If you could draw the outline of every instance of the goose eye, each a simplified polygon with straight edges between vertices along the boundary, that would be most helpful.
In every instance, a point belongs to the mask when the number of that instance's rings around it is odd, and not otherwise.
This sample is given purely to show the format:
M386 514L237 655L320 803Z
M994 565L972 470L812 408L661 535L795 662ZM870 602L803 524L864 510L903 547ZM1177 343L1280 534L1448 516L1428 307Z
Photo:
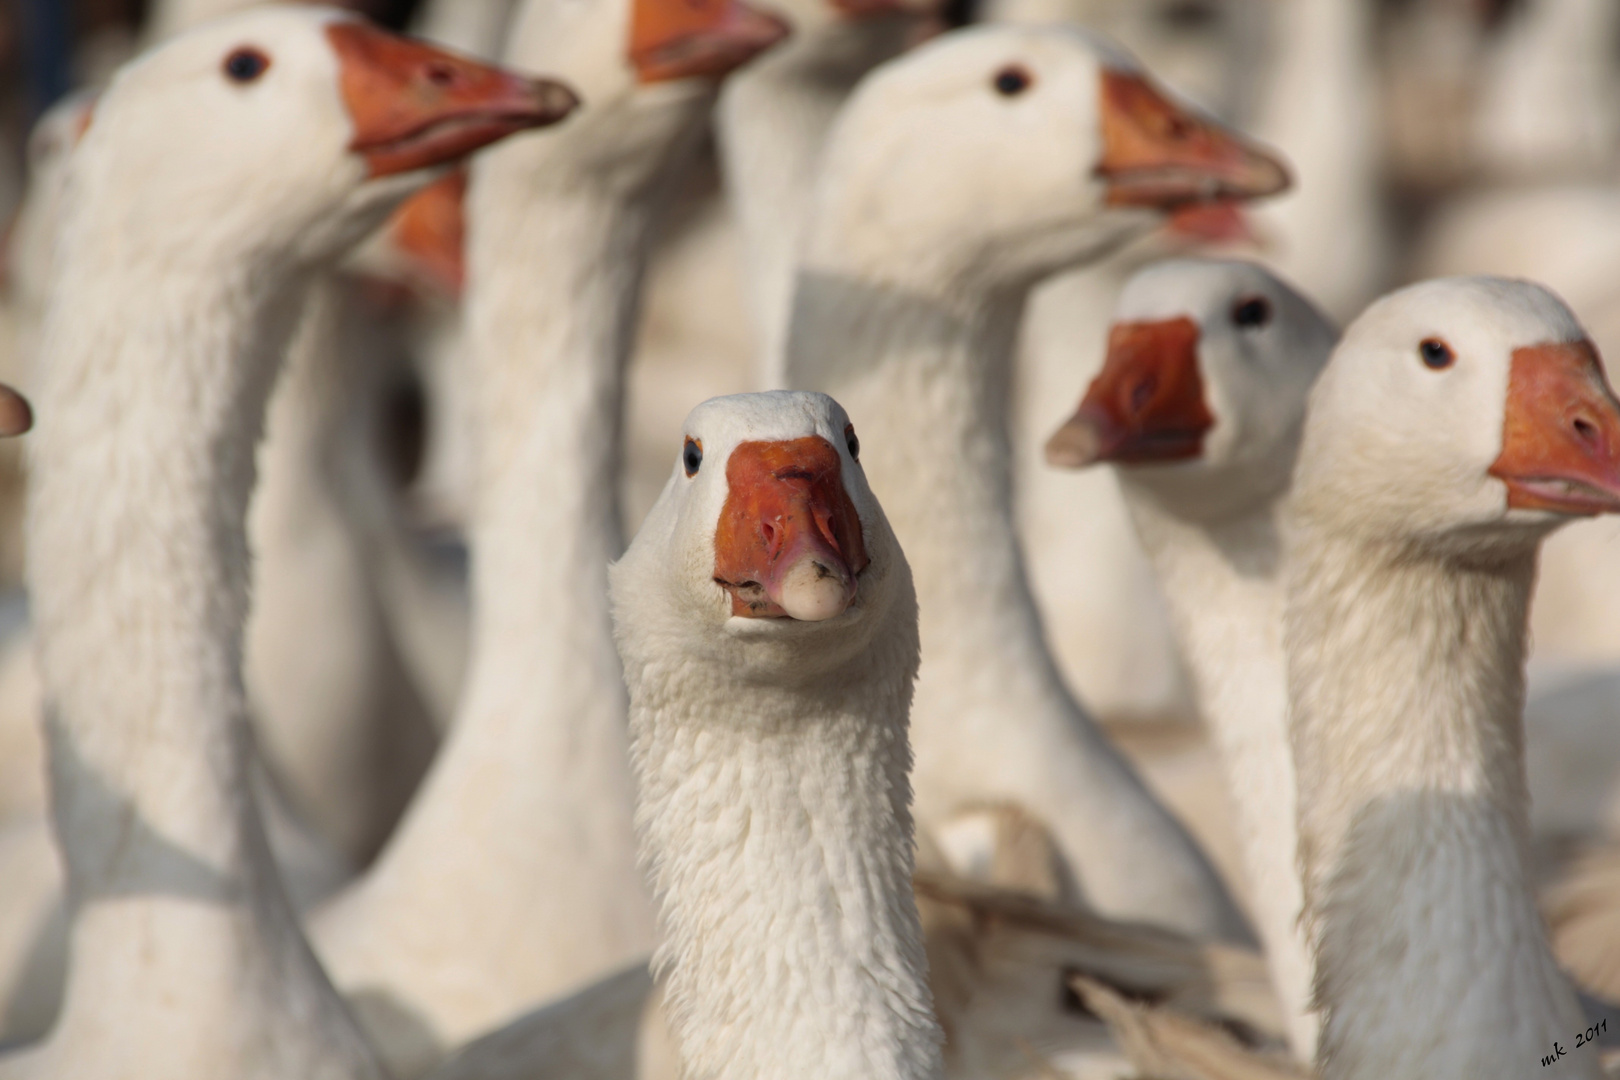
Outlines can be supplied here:
M1019 65L1010 65L998 71L993 80L993 85L996 91L1003 96L1011 97L1021 94L1033 84L1034 78L1026 69Z
M1232 322L1240 328L1255 329L1263 327L1269 323L1272 314L1270 302L1259 295L1238 300L1234 305L1231 314Z
M703 454L701 442L689 437L685 441L682 458L686 476L691 477L696 475L702 463Z
M259 78L270 65L270 59L262 52L252 47L240 47L228 55L223 64L224 73L231 80L240 83L249 83Z
M1435 370L1442 370L1454 364L1455 356L1450 346L1442 340L1437 338L1431 338L1421 341L1419 348L1420 358L1426 367Z
M860 443L852 424L847 424L844 433L847 447L852 459L858 461L859 457Z
M1190 33L1194 33L1211 29L1219 23L1221 14L1216 6L1199 0L1179 0L1159 9L1158 16L1161 22L1172 30Z

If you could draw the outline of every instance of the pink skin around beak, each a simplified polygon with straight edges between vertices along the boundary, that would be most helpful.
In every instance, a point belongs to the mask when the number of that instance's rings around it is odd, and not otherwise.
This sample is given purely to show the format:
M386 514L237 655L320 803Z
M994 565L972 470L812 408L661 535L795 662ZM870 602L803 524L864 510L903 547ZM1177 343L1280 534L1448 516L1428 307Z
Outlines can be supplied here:
M1620 407L1606 381L1594 346L1586 340L1524 347L1514 351L1504 415L1503 449L1489 471L1507 487L1507 505L1511 508L1542 510L1581 516L1620 512Z
M739 443L727 462L728 495L715 533L715 580L732 595L732 615L759 618L786 617L806 621L821 621L843 613L856 599L859 573L868 565L859 515L843 486L839 453L824 438L813 436L792 440Z

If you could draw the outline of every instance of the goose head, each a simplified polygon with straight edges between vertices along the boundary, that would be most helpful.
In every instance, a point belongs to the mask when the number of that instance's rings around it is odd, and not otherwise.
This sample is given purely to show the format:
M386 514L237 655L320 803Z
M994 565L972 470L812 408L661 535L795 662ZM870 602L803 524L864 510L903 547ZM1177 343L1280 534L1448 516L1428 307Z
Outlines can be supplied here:
M1286 169L1269 153L1166 94L1119 47L1069 27L973 27L944 35L877 69L857 88L831 134L823 161L807 258L810 268L856 275L905 287L933 278L958 287L994 289L1021 284L1090 258L1157 223L1176 208L1211 199L1244 199L1274 194L1288 186Z
M866 481L859 460L859 442L844 409L821 393L775 391L710 399L689 414L672 476L625 558L614 569L615 608L657 609L686 627L698 626L701 638L745 669L795 658L844 659L865 646L909 592L909 580L899 548Z
M1196 502L1214 511L1237 512L1286 488L1311 387L1331 353L1338 331L1313 304L1264 267L1241 260L1173 259L1147 266L1128 281L1117 304L1104 367L1090 385L1076 413L1047 441L1047 461L1070 469L1108 461L1123 466L1132 482L1173 488L1178 506Z
M335 10L288 5L257 8L198 28L157 47L124 67L98 101L83 140L73 154L73 184L97 186L98 234L175 263L248 251L302 262L329 259L375 227L402 198L438 176L443 167L514 131L557 121L578 104L573 92L555 81L523 78L385 31Z
M1292 498L1296 517L1325 521L1353 535L1463 549L1533 544L1552 528L1575 517L1620 511L1620 410L1595 349L1572 312L1549 289L1527 282L1474 276L1433 280L1400 290L1377 301L1349 326L1312 393Z

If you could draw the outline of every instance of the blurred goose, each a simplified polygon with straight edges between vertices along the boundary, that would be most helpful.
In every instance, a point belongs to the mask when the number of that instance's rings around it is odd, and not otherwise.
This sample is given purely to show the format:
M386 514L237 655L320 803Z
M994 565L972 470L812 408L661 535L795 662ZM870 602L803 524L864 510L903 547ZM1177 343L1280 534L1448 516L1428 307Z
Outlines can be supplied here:
M1284 633L1307 927L1316 954L1316 1000L1323 1013L1317 1065L1324 1079L1530 1075L1557 1044L1572 1048L1588 1025L1552 955L1529 885L1522 723L1527 614L1540 540L1573 517L1620 511L1620 411L1585 332L1562 302L1540 286L1502 279L1454 277L1411 286L1377 301L1348 328L1313 391L1293 483L1284 549L1286 596ZM1568 1076L1600 1076L1596 1050L1557 1058Z
M1301 899L1296 863L1294 773L1287 735L1278 511L1288 489L1310 387L1334 346L1337 329L1307 300L1258 264L1229 260L1169 260L1143 269L1128 282L1116 308L1106 363L1072 419L1049 440L1046 453L1052 464L1073 469L1099 462L1116 462L1121 493L1167 597L1180 646L1194 674L1201 712L1213 731L1238 817L1250 896L1275 983L1289 1016L1292 1047L1306 1061L1314 1052L1315 1018L1310 1008L1310 961L1299 926Z
M703 130L717 78L782 37L783 24L737 2L692 12L669 0L603 0L574 6L533 0L520 11L506 58L516 66L562 72L588 100L583 112L555 131L514 141L475 163L468 195L467 373L478 455L472 536L475 651L454 727L403 822L366 878L315 915L311 931L318 951L400 1075L417 1075L453 1046L646 954L653 945L652 914L635 860L624 690L607 610L606 563L622 546L615 501L622 374L634 326L647 238L674 175Z
M513 131L561 118L575 103L561 84L525 80L383 33L324 8L269 7L195 31L127 65L100 100L90 129L74 155L42 347L40 410L30 524L30 584L47 699L55 827L67 861L72 937L66 1003L47 1043L1 1064L0 1076L381 1077L383 1072L302 939L266 851L265 836L248 787L250 751L238 661L248 572L244 521L267 396L311 275L362 236L439 166Z
M872 437L868 471L913 562L922 609L925 663L918 683L915 734L918 818L925 831L966 804L1019 803L1054 833L1066 863L1073 893L1104 913L1211 935L1241 936L1242 922L1208 863L1067 691L1045 646L1012 526L1006 409L1011 352L1027 291L1041 277L1097 257L1160 220L1163 210L1208 195L1257 196L1286 185L1283 167L1244 141L1170 101L1120 51L1074 31L1028 28L979 28L950 34L874 72L856 91L828 141L799 272L789 349L789 382L835 393Z
M742 231L757 339L757 377L762 388L782 386L796 255L822 144L848 94L866 73L922 36L932 3L918 0L795 0L784 8L794 27L790 41L726 82L716 112L716 127L727 199Z

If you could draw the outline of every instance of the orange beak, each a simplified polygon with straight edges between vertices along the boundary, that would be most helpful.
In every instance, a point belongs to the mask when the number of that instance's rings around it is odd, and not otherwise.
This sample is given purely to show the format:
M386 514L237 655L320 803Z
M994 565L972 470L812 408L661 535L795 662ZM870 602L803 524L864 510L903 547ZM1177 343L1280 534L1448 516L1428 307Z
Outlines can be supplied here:
M1201 455L1204 436L1215 422L1206 405L1197 357L1198 325L1187 316L1163 321L1116 323L1111 329L1105 367L1091 384L1075 415L1050 438L1045 449L1047 461L1057 467L1080 468L1097 462L1146 463L1186 460Z
M713 578L732 595L732 615L757 618L786 617L808 621L824 620L845 612L857 596L857 576L868 564L860 520L841 480L841 459L831 444L817 435L786 441L740 443L733 451L726 466L728 493L715 535L716 560Z
M1514 350L1504 417L1503 450L1488 472L1506 484L1508 507L1581 515L1620 512L1620 407L1606 381L1595 349L1589 341L1537 345Z
M391 233L396 248L431 281L451 296L460 296L465 280L464 248L465 228L463 204L468 179L466 169L457 170L418 192L399 207L392 220Z
M1106 69L1101 72L1101 121L1104 154L1096 172L1108 183L1108 205L1172 209L1181 204L1219 199L1249 199L1280 193L1291 184L1286 168L1271 152L1170 100L1142 74Z
M786 37L790 27L781 19L738 0L633 0L630 54L639 81L645 84L691 77L720 78Z
M326 29L339 61L342 94L355 129L350 148L366 160L372 177L382 177L452 162L517 131L553 123L568 115L579 103L573 92L557 81L527 78L358 22L337 22Z

